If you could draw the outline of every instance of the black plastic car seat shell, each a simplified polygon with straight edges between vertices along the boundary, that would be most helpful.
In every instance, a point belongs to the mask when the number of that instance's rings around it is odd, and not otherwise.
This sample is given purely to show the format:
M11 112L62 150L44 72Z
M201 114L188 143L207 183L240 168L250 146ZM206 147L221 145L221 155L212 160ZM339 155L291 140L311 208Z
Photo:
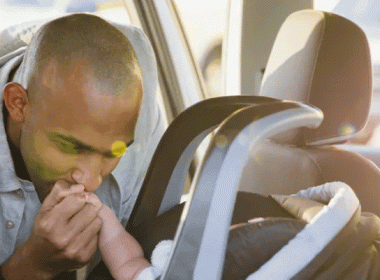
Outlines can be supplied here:
M209 133L226 118L231 114L237 110L245 107L272 102L277 100L267 97L264 98L255 96L232 96L228 97L221 97L208 99L196 104L182 112L170 125L159 143L148 170L135 206L127 225L127 230L131 230L139 225L139 224L151 219L179 204L185 179L185 175L182 171L188 169L196 149L205 136ZM173 176L176 181L169 182L173 172L182 155L191 142L193 142L189 152L186 157L182 157L184 164L181 168L182 173L178 176ZM199 135L202 137L193 141ZM168 196L164 199L165 192Z

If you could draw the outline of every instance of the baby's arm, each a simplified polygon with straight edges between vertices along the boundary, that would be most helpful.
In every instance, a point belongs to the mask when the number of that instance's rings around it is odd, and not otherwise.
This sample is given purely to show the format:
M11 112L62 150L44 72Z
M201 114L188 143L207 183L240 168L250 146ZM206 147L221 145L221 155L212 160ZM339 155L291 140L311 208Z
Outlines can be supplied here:
M107 206L103 205L101 209L99 210L98 215L103 221L99 236L99 246L103 259L110 271L113 277L118 280L125 279L136 279L144 269L150 266L150 264L145 258L141 247L138 243L122 226L113 212Z

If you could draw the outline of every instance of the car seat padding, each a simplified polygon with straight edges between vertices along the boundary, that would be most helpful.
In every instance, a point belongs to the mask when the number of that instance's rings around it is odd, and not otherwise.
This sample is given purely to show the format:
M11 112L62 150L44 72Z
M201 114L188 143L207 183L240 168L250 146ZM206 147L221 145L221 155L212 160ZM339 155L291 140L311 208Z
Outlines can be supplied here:
M235 204L234 212L231 224L236 226L231 228L228 245L226 253L226 260L224 268L224 279L239 279L252 273L264 263L303 228L306 222L296 219L279 205L272 197L246 192L238 192ZM149 259L154 248L161 240L174 239L177 227L184 207L184 203L177 205L159 216L155 219L141 224L135 231L131 233L138 241L142 247L146 258ZM106 280L113 279L108 270L102 261L92 272L87 280ZM266 218L263 222L255 223L246 223L251 219L259 217Z

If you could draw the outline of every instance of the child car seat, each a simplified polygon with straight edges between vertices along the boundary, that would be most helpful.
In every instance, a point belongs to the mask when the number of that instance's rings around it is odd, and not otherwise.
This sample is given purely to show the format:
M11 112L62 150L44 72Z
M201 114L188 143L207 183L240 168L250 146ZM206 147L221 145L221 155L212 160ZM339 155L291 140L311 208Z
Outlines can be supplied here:
M361 215L359 200L363 203L363 210L380 213L376 191L379 187L379 169L369 161L356 154L330 146L346 140L354 133L352 127L358 130L363 127L367 118L371 95L371 68L367 41L361 30L354 24L336 15L315 11L301 11L291 15L283 25L275 42L263 82L262 94L280 99L250 96L236 96L206 100L186 110L169 127L158 146L127 228L136 238L147 252L160 240L174 237L175 243L170 259L161 279L244 279L322 279L376 279L379 274L378 244L379 220L375 215ZM185 173L196 148L202 139L218 125L203 163L198 172L188 201L181 205L180 200ZM322 187L302 191L293 197L270 195L275 201L266 213L256 213L267 200L266 194L291 194L323 183ZM265 217L260 223L238 225L230 230L229 225L246 221L248 217ZM325 116L318 109L298 103L278 100L289 99L291 94L303 101L319 107ZM266 250L271 251L256 262L258 252ZM257 251L251 241L263 242ZM248 215L239 220L239 211ZM257 237L263 233L271 239ZM290 224L292 229L282 235ZM280 212L278 205L288 210ZM290 208L285 207L286 203L293 204ZM328 183L340 180L345 183ZM239 186L244 192L237 192ZM99 274L99 268L92 275ZM232 216L236 197L235 212ZM235 258L242 261L233 263ZM299 37L291 38L296 33Z

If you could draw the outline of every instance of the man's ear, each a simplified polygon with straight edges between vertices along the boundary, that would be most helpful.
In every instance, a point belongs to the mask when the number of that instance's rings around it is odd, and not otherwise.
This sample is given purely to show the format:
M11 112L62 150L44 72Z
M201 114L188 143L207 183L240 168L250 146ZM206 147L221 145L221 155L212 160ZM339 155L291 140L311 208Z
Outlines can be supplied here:
M11 82L6 84L3 90L4 96L5 105L9 113L11 119L16 122L24 122L25 118L25 114L27 105L29 105L29 100L27 92L19 83Z

